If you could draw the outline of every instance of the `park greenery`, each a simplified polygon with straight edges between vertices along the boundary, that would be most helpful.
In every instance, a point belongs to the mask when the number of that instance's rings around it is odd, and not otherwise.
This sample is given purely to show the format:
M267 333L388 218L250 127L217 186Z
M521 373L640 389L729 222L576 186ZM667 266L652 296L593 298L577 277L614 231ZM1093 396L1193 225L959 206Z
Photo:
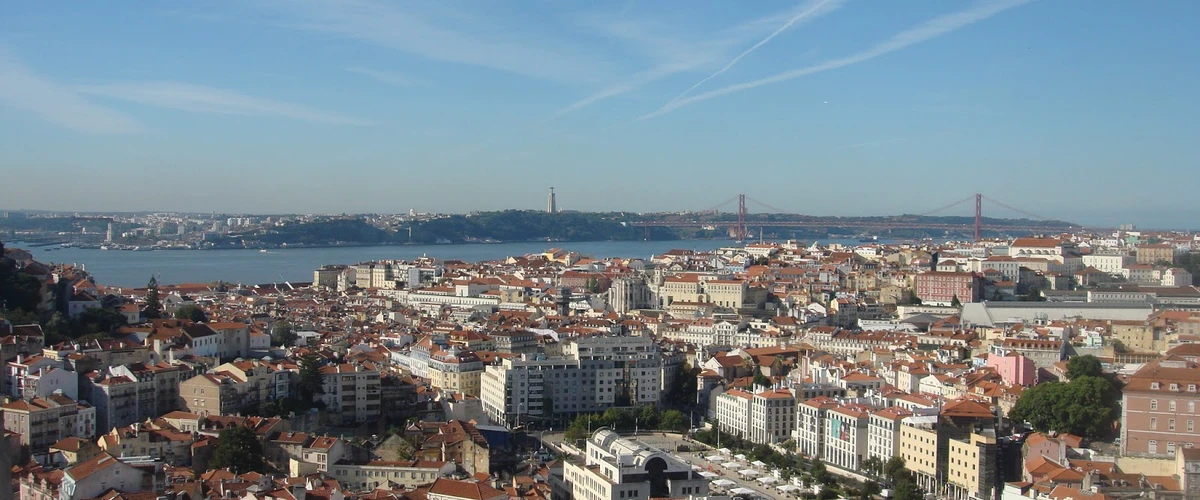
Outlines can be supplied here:
M581 414L570 423L564 435L567 440L573 441L589 437L590 433L604 427L623 432L631 432L635 430L682 432L688 428L688 418L678 410L672 410L660 411L656 406L643 406L639 409L619 408L613 408L601 413Z
M178 308L174 313L174 318L196 322L207 322L208 320L207 315L202 307L194 304L189 304Z
M1051 382L1040 384L1025 390L1009 415L1012 420L1028 422L1036 431L1069 433L1089 438L1105 437L1112 432L1114 422L1118 417L1117 404L1120 398L1119 385L1102 373L1100 363L1094 356L1087 355L1073 358L1068 362L1067 369L1068 382Z

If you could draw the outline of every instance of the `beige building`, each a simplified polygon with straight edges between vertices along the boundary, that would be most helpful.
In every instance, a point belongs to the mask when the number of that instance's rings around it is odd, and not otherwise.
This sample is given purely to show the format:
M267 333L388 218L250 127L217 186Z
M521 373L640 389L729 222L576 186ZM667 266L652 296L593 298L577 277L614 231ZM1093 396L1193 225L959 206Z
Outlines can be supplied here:
M5 430L20 434L21 444L28 446L35 451L45 450L63 438L74 437L92 440L96 434L96 410L91 406L60 395L53 395L46 398L34 398L27 400L16 400L3 405L4 425Z
M996 458L997 440L994 432L971 433L966 440L948 439L947 453L948 471L947 477L949 498L960 500L966 500L974 498L993 498L986 492L991 492L995 486L989 482L995 477L997 465Z
M758 392L754 395L750 403L750 415L749 435L752 442L762 444L775 444L789 439L795 424L796 399L788 390L781 389Z
M1160 331L1151 324L1144 321L1111 321L1111 339L1120 342L1126 349L1137 352L1160 352L1166 349L1165 341L1160 337Z
M379 488L390 488L398 486L407 489L429 484L453 473L456 469L454 463L422 460L388 461L377 460L361 464L346 464L338 463L330 466L328 474L345 487L354 491L370 491Z
M343 363L321 367L324 393L322 397L328 409L340 413L342 424L357 424L376 421L381 415L381 407L382 403L381 392L380 372L372 366Z
M934 492L940 490L940 482L938 478L938 449L937 416L911 416L902 419L900 423L900 437L898 443L899 456L904 459L906 469L912 472L918 484L927 492Z
M1174 259L1175 251L1173 246L1168 244L1145 244L1136 246L1136 264L1148 264L1153 265L1162 262L1172 263Z
M452 346L448 349L435 351L431 354L428 364L428 371L430 383L434 388L461 393L471 396L480 396L481 378L484 371L484 365L482 361L472 350Z
M248 405L260 403L257 399L250 399L247 394L257 395L244 380L239 380L228 374L207 373L190 378L180 384L180 396L183 400L186 411L201 416L234 414L239 409Z

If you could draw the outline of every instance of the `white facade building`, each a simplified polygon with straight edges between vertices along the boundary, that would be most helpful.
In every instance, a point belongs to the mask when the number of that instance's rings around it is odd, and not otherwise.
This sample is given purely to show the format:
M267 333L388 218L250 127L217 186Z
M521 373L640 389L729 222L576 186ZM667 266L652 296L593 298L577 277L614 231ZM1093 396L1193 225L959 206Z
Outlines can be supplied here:
M685 463L662 451L635 440L622 438L611 430L601 429L588 439L585 457L580 461L567 461L564 466L564 478L571 491L572 498L580 500L606 500L660 498L684 498L706 496L708 492L708 480L692 470L689 464Z

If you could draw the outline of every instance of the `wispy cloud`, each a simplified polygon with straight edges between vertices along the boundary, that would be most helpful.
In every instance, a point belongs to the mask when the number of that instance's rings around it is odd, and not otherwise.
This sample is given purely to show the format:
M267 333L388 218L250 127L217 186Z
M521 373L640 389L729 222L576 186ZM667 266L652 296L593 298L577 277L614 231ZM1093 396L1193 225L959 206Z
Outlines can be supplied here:
M916 27L899 33L865 51L843 58L831 60L814 65L785 72L769 77L729 86L676 101L638 119L642 120L662 116L679 108L710 99L767 85L786 81L821 72L837 69L870 60L927 40L932 39L994 16L1004 11L1032 1L1033 0L1000 0L983 3L966 10L934 18Z
M677 74L696 71L712 67L729 57L730 52L752 40L761 39L751 47L743 51L723 67L688 90L685 94L706 81L726 71L747 55L802 21L810 21L832 12L847 0L811 0L796 7L735 25L708 39L696 41L688 41L663 35L663 27L644 22L624 21L599 25L610 35L632 45L654 62L651 69L642 71L560 109L555 116L572 112L603 100L629 93L646 85Z
M369 123L338 114L318 110L301 105L255 97L228 90L177 82L131 82L100 85L79 86L78 90L83 93L170 109L203 113L251 116L269 116L345 125L363 125Z
M841 7L845 0L817 0L804 5L798 13L789 19L783 24L764 38L736 56L720 69L697 82L667 103L669 105L679 100L695 89L714 78L726 72L734 66L742 59L759 48L765 45L777 36L790 28L798 22L817 18Z
M17 56L3 46L0 46L0 104L34 113L48 121L64 127L82 132L114 134L143 132L145 128L137 121L121 113L88 101L68 87L57 83L25 66Z
M433 61L469 65L537 78L568 82L593 81L612 68L608 61L595 57L565 39L538 34L540 30L519 16L511 16L507 23L502 16L479 12L486 4L470 3L460 6L446 2L375 2L363 0L327 1L317 0L298 0L282 2L266 2L274 25L354 40L399 51Z
M432 83L425 79L413 77L395 72L378 70L359 66L344 67L345 71L366 76L390 84L404 86L428 86Z

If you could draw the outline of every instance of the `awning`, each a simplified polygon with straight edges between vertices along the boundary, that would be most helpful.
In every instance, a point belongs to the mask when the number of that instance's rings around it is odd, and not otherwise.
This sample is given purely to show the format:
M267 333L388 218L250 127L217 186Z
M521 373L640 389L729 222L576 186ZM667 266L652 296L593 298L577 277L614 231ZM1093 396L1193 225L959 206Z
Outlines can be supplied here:
M731 452L731 450L727 448L720 448L718 451L723 454L725 455L729 455Z
M723 459L724 457L723 456L714 454L715 455L710 455L706 457L703 457L707 460L712 461L718 461Z
M743 454L738 454L734 456L734 458L740 461L744 461L746 460L746 456Z
M702 471L698 474L708 479L712 479L720 477L720 475L716 473L706 471Z
M737 482L727 479L719 479L711 482L713 484L725 488L737 485Z
M766 464L764 462L756 460L750 464L756 467L764 467Z
M788 492L797 491L801 489L800 487L793 485L788 484L784 484L776 487L777 490L783 492Z
M778 480L777 479L773 477L768 476L766 477L762 477L757 479L758 482L762 484L770 484L774 483Z
M762 474L758 471L753 469L746 469L739 471L740 472L738 473L744 476L754 476Z
M753 495L758 493L757 491L749 488L739 487L741 488L736 488L732 489L729 493L736 495L743 495L741 494Z
M727 462L720 465L723 467L729 469L734 469L739 468L740 464L736 462Z

